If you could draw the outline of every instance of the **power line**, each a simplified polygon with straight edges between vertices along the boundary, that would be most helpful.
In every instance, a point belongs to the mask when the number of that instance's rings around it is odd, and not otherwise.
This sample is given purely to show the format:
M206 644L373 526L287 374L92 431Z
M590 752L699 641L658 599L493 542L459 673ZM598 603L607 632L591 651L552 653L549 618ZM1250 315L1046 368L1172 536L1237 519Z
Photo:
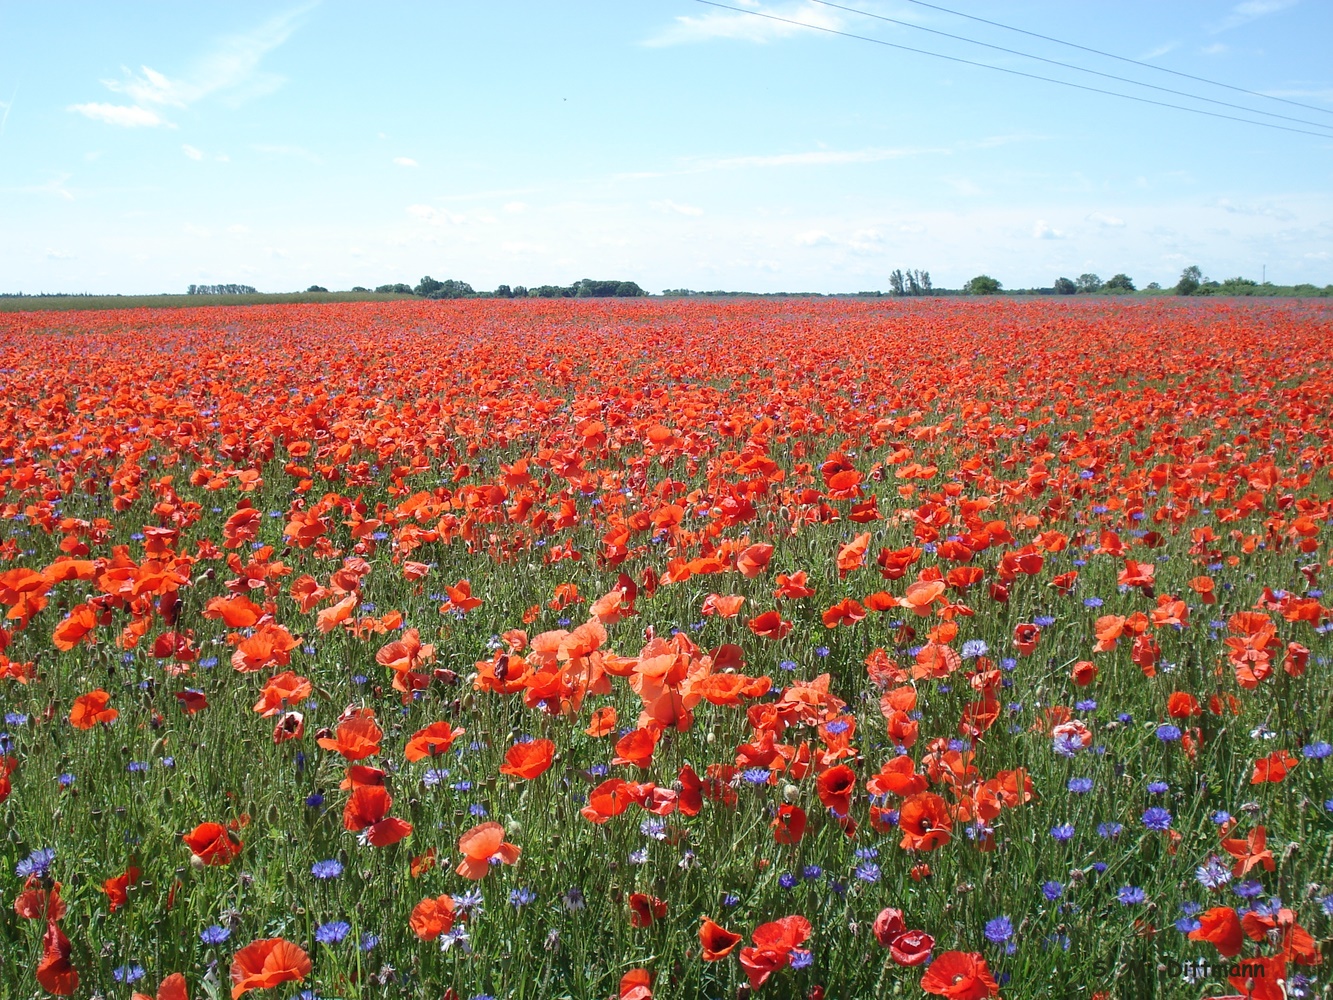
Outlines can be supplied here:
M863 41L895 49L933 57L957 63L1064 86L1083 91L1121 98L1139 103L1174 109L1215 118L1239 122L1277 130L1314 136L1325 139L1333 137L1325 132L1317 132L1189 107L1089 86L959 57L917 48L867 36L812 24L763 12L708 0L695 0L701 4L839 36Z
M1326 124L1254 108L1157 85L1065 62L943 31L825 0L810 0L814 3L908 28L1060 67L1191 99L1246 112L1258 114L1319 128L1333 128L1333 124Z
M1242 93L1320 112L1326 114L1333 114L1332 110L1220 82L1097 49L954 10L920 0L907 0L916 5L1073 48L1123 62Z

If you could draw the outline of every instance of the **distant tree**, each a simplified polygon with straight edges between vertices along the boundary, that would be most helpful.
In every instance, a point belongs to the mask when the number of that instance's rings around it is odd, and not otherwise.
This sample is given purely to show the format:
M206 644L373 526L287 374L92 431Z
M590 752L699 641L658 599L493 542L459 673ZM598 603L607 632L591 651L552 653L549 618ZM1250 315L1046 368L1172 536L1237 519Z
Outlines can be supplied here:
M896 269L889 275L889 281L891 294L898 296L906 295L906 285L903 273L901 269Z
M928 294L932 292L933 288L930 276L928 271L918 271L918 280L921 286L923 293Z
M329 290L327 288L316 284L313 284L306 289L306 293L325 293Z
M1145 286L1145 291L1161 291L1161 286L1159 282L1154 281Z
M443 287L443 283L427 275L422 278L413 291L417 295L424 297L430 297L432 293L437 291Z
M524 297L528 297L528 290L525 286L519 285L515 285L512 292L514 298Z
M401 282L397 283L383 284L374 288L375 292L383 294L414 294L413 289L410 285Z
M475 291L469 283L453 279L447 279L442 282L434 282L435 288L423 296L430 299L453 299L475 297ZM422 295L421 286L418 286L417 294ZM434 280L428 278L423 279L423 283Z
M636 282L630 281L622 281L617 283L616 288L614 293L615 297L639 297L647 294Z
M353 292L358 292L365 293L371 290L363 286L359 286L355 286L350 290Z
M1096 274L1088 273L1083 273L1075 282L1079 292L1084 293L1094 293L1100 291L1103 286L1103 282Z
M511 298L515 296L509 285L505 284L500 284L496 289L494 293L495 297L502 298Z
M1202 284L1202 273L1198 265L1191 265L1183 270L1175 290L1176 294L1188 296L1198 293Z
M983 274L970 279L964 287L963 291L970 295L996 295L1002 290L1001 282L987 275Z
M1060 277L1055 280L1053 287L1054 294L1061 295L1070 295L1074 294L1078 291L1078 287L1073 280L1066 277Z
M1111 278L1107 280L1102 287L1102 291L1124 293L1134 292L1136 289L1132 279L1127 275L1123 273L1118 273Z
M257 294L256 289L252 286L240 284L224 284L202 285L192 284L188 287L187 294L192 295L234 295Z

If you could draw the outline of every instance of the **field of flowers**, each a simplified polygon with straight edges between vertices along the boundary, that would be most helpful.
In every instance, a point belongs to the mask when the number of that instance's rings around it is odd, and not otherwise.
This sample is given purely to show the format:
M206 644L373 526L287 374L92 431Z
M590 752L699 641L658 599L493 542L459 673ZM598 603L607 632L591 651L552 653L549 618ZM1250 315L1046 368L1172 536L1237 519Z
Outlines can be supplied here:
M1333 936L1333 610L1324 604L1333 499L1333 306L1303 302L855 300L373 303L3 315L0 333L0 997L76 996L533 998L1214 997L1329 996L1322 959Z

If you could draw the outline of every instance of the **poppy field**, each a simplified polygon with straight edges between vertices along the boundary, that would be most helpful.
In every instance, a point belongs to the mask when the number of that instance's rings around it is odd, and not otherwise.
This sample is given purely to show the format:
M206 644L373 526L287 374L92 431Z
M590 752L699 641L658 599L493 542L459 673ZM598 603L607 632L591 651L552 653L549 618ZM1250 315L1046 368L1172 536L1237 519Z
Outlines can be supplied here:
M4 314L0 331L0 997L555 998L1073 998L1328 997L1325 957L1333 931L1333 631L1330 463L1333 459L1333 308L1312 301L472 300Z

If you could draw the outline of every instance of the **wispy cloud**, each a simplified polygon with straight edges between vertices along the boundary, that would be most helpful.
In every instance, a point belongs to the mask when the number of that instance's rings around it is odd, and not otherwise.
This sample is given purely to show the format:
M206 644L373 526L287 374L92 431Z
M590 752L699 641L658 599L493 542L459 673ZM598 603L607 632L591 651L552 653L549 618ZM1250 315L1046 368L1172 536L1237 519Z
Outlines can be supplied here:
M0 115L0 137L3 136L8 117L15 101L17 96L17 87L12 97L8 102L0 102L0 106L3 110L3 115Z
M419 166L418 161L409 157L401 156L393 158L393 163L401 167L413 168Z
M951 153L949 148L881 148L858 150L821 150L793 153L743 156L696 161L695 169L706 170L735 169L739 168L853 164L878 162L931 153Z
M70 105L67 110L104 123L121 127L157 127L161 126L174 127L154 111L135 105L118 105L107 103L90 102L86 103Z
M1138 57L1139 61L1150 61L1158 58L1174 50L1178 47L1179 43L1175 42L1168 42L1152 49L1142 54Z
M1311 99L1333 103L1333 88L1312 88L1306 89L1294 88L1292 89L1272 89L1261 91L1265 96L1284 98L1300 98Z
M1295 6L1301 0L1246 0L1233 6L1227 16L1218 23L1208 26L1209 33L1217 34L1244 25L1258 19Z
M1099 226L1106 228L1123 228L1126 224L1123 219L1101 212L1094 212L1087 217L1089 221L1093 222Z
M811 28L840 28L844 20L828 8L811 3L792 3L776 5L764 5L752 0L737 0L738 4L760 13L787 19L782 21L747 13L717 10L696 16L684 15L676 17L673 23L643 43L652 48L720 40L727 40L765 43L784 39L807 32Z
M1034 224L1032 232L1033 239L1052 240L1064 238L1064 232L1051 226L1044 220L1037 220Z
M185 109L203 99L216 96L234 106L249 98L272 92L285 82L283 77L263 71L260 65L264 56L285 42L316 3L310 2L272 18L247 33L224 36L184 75L174 78L147 66L141 66L138 73L125 68L122 79L101 81L108 89L131 100L131 105L115 105L95 102L71 105L68 110L111 124L126 127L169 125L162 113L168 108Z

